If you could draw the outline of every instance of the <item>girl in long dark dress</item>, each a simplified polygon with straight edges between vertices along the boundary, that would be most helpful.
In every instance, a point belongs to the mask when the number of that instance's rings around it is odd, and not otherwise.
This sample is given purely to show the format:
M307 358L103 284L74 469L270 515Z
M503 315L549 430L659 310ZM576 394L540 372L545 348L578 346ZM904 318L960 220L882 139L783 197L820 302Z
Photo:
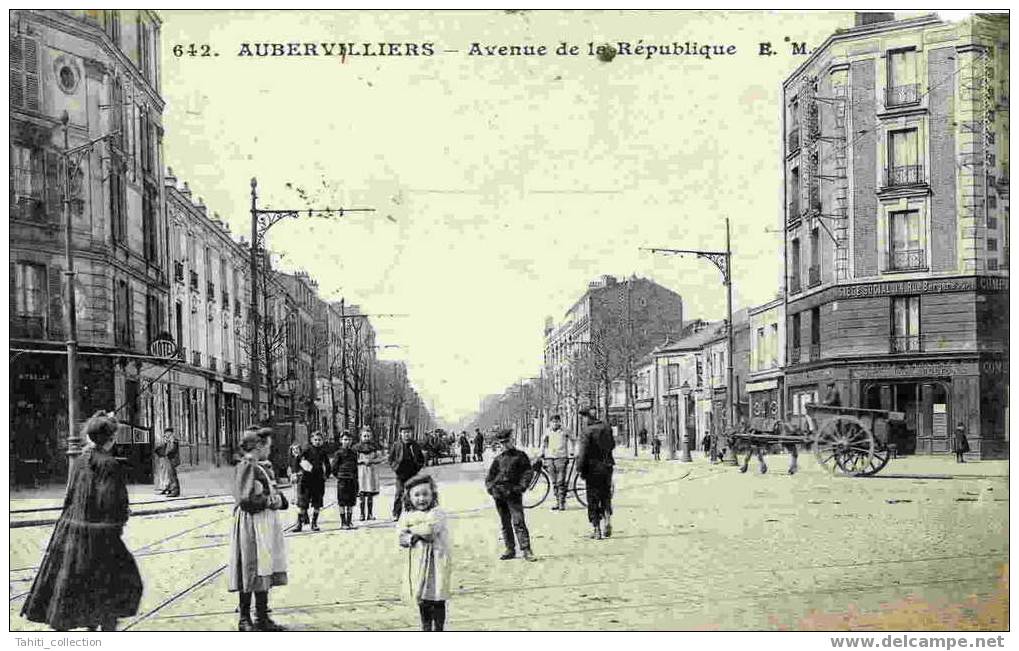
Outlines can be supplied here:
M80 456L73 461L63 511L55 527L41 565L21 614L30 621L44 623L59 631L85 627L93 630L114 631L118 619L137 614L143 586L137 564L121 538L129 513L128 494L119 463L111 454L118 422L104 412L98 412L84 424L83 433L91 441Z

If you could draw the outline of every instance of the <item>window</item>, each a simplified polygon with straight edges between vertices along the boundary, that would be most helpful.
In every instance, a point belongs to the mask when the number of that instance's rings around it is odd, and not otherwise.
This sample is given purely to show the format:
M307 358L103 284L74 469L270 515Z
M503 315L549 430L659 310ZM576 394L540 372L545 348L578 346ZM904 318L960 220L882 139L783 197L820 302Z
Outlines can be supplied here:
M994 252L998 251L998 243L997 239L993 238L987 238L987 251Z
M798 350L801 346L801 313L797 313L792 316L790 329L791 331L791 346L794 350ZM796 356L796 354L793 355L795 361Z
M891 107L912 104L919 102L919 86L917 82L917 53L913 48L888 52L886 99L886 106Z
M800 256L800 242L798 238L794 238L791 243L790 260L789 264L790 282L789 293L798 293L801 289L801 284L800 267L801 263Z
M771 325L771 336L770 347L771 351L770 366L771 368L775 368L779 366L778 359L779 331L779 327L777 323Z
M111 132L115 134L110 141L115 147L123 151L124 147L124 109L125 111L123 88L120 77L114 77L111 84L110 103L109 109L111 120Z
M891 352L906 352L920 350L920 299L917 295L907 297L897 297L892 299L892 329Z
M703 366L703 360L699 355L696 360L696 386L699 387L703 386L704 371Z
M132 293L128 282L124 280L117 280L115 285L114 302L114 344L129 347L133 344Z
M886 176L886 186L890 187L917 184L925 182L922 166L919 162L919 143L916 128L892 131L888 134L888 166Z
M40 111L40 59L38 42L34 39L23 35L11 35L10 42L10 104L12 108L34 111Z
M153 174L155 170L156 157L155 152L156 147L155 134L155 129L150 117L147 107L139 110L138 130L139 136L139 147L138 151L139 161L143 172L149 174Z
M146 326L148 341L151 344L164 328L165 315L162 303L158 296L150 294L146 296Z
M20 317L38 317L41 321L45 316L47 307L46 298L46 266L30 263L19 263L14 265L11 280L12 287L11 291L12 313Z
M678 364L671 363L666 366L667 374L667 379L668 387L672 388L680 386L680 368Z
M107 33L115 45L119 46L121 41L121 31L120 10L106 10L104 17L104 27Z
M12 143L10 147L10 217L34 221L44 216L44 192L45 186L44 163L45 156L43 150Z
M113 240L120 243L127 241L127 224L124 167L123 163L119 156L111 153L111 162L109 175L110 189L110 216Z
M808 283L811 288L820 284L820 242L819 229L815 227L811 230L809 243L810 251L810 266L808 270Z
M913 270L926 268L925 251L921 238L921 224L918 210L898 211L890 213L890 250L889 269L894 270Z
M765 330L763 327L757 329L757 335L755 355L755 370L760 370L765 368L765 358L767 354L767 343L765 337Z
M159 251L158 222L158 191L152 186L146 183L143 192L143 209L142 213L143 221L143 244L145 259L151 265L158 267L160 258Z
M800 216L800 172L799 167L793 167L790 173L789 204L788 215L789 219L793 219Z
M151 82L153 81L152 58L152 27L144 21L140 11L137 20L137 61L139 69L145 79Z
M821 332L821 312L819 307L811 308L810 341L809 359L812 361L820 358Z
M181 301L175 301L175 331L176 343L179 348L183 345L183 307Z

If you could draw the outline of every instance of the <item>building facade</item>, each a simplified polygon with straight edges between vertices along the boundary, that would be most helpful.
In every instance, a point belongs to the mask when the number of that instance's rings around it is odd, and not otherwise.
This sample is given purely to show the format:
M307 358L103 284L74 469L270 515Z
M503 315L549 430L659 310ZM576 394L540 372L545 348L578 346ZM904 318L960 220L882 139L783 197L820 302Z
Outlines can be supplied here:
M179 363L168 375L171 423L177 431L181 449L181 461L185 464L227 463L236 453L240 432L248 425L251 396L247 375L248 361L247 351L248 327L246 311L250 301L250 279L247 249L233 238L227 225L214 213L211 218L203 200L194 198L186 182L180 184L169 169L165 181L166 206L172 270L170 293L170 332L178 346Z
M15 477L60 477L66 470L68 423L65 342L68 338L63 226L70 220L74 273L79 418L83 420L97 409L114 410L128 427L125 444L139 444L131 459L137 470L156 433L169 423L163 365L149 356L149 342L167 329L168 273L162 187L162 115L164 102L160 94L160 17L149 10L89 10L43 11L10 11L10 188L11 458ZM64 153L83 146L81 158Z
M958 424L965 426L974 456L988 458L1006 455L1008 364L1008 20L980 15L952 25L932 16L857 25L830 36L784 83L784 169L787 204L785 227L787 360L786 411L795 414L805 402L816 400L826 382L835 382L844 404L904 412L907 424L894 441L903 452L938 453L950 451L952 433Z
M752 428L762 431L771 431L786 412L784 404L785 328L785 299L780 296L774 301L748 309L749 328L747 333L750 345L746 378L747 419Z

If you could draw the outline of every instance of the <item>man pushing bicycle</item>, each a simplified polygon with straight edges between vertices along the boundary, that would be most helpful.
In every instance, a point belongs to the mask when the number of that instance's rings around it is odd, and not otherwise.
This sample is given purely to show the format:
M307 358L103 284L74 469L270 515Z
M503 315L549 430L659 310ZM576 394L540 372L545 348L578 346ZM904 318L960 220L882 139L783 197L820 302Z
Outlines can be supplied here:
M555 414L550 417L550 429L545 435L542 440L540 457L549 459L550 472L555 499L555 504L550 508L554 511L566 511L566 499L570 465L569 460L573 445L572 437L562 429L561 415Z

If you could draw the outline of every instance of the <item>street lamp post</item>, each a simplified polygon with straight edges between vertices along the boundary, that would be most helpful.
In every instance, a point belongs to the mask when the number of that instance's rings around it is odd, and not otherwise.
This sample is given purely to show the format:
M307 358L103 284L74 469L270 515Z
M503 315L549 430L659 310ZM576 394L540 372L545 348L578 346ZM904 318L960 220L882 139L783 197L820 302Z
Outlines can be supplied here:
M726 218L726 247L724 251L691 250L658 248L647 248L641 249L656 253L671 255L693 254L697 257L706 259L713 263L721 272L723 283L726 289L727 313L727 368L728 426L730 430L735 427L736 415L736 395L737 389L734 385L733 357L734 353L734 334L732 292L732 260L729 218ZM712 461L717 460L717 437L713 436L711 450ZM738 462L730 444L730 457L727 461L734 465Z
M691 450L691 446L689 438L689 433L686 428L686 424L690 417L690 400L693 391L689 384L685 379L682 385L680 391L684 399L683 412L683 429L681 437L682 446L680 462L692 462Z

